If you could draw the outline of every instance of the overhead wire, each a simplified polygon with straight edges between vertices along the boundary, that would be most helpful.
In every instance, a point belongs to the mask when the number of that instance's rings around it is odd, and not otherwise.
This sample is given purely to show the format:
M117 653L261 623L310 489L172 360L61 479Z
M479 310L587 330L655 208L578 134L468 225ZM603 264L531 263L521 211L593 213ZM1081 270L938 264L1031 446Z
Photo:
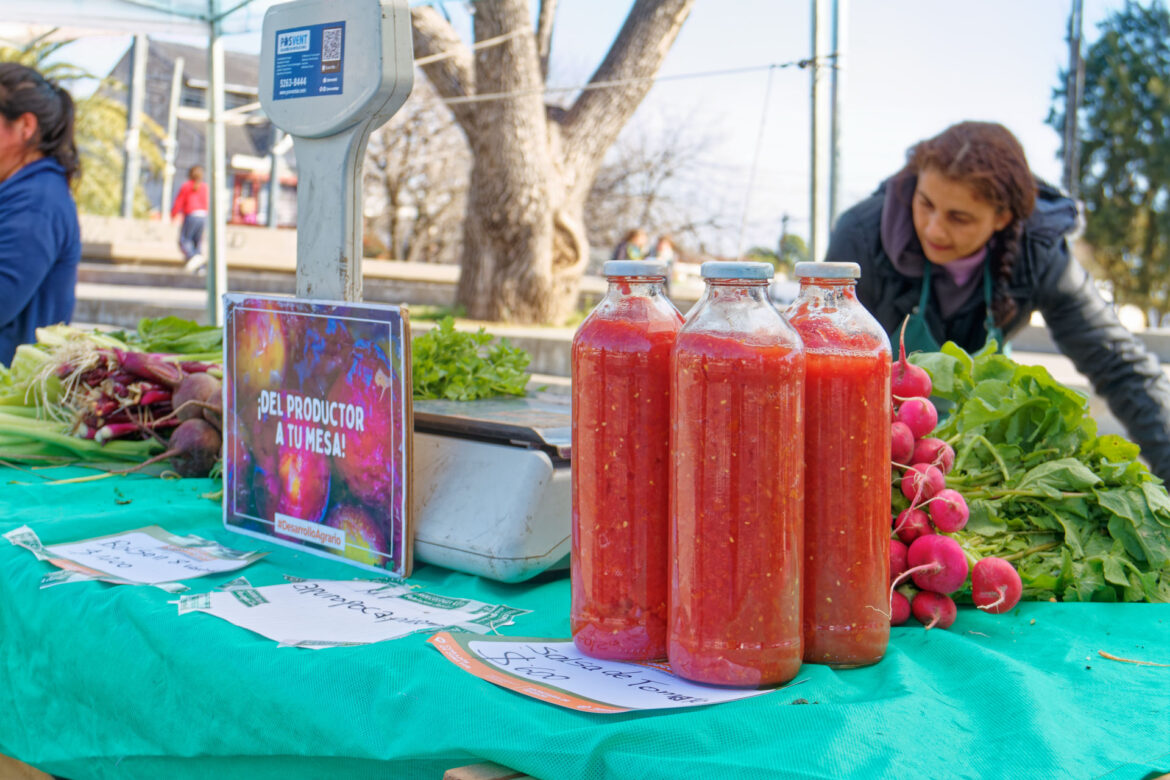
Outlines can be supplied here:
M716 77L795 67L804 68L813 66L824 67L824 60L835 60L836 54L832 53L821 58L806 58L787 62L671 75L658 75L601 81L569 86L547 86L509 92L489 93L442 99L442 102L452 105L494 101L538 94L545 94L617 88L645 82L662 82Z

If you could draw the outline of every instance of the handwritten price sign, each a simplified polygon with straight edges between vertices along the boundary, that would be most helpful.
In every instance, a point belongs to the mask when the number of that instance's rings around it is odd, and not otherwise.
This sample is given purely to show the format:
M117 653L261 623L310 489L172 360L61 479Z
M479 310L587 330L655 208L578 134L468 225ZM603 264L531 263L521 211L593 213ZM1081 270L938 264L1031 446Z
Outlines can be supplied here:
M177 581L241 569L267 553L234 550L207 539L193 536L177 536L156 525L103 537L45 546L31 528L23 526L4 535L12 544L23 547L34 553L38 559L47 561L62 569L44 577L42 587L70 581L93 579L119 584L155 585L171 592L187 590Z
M673 674L666 663L632 663L592 659L578 652L571 641L458 635L443 632L428 641L452 662L476 676L525 695L575 710L602 713L687 707L721 703L765 694L771 690L739 690L706 686L684 680Z

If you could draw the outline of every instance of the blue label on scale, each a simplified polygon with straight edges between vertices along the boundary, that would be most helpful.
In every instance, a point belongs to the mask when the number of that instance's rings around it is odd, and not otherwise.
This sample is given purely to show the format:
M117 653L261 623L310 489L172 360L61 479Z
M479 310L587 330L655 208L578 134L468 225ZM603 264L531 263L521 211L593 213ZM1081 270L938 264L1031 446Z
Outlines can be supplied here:
M343 85L345 21L338 21L276 31L274 71L274 100L341 94Z

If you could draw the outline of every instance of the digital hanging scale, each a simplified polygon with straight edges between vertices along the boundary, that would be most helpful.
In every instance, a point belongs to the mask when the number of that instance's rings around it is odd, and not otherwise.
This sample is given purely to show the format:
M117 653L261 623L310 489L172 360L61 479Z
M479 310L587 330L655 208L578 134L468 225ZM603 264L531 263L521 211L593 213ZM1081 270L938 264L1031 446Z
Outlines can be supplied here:
M354 301L362 300L362 168L370 134L397 113L412 89L414 72L410 12L406 0L299 0L269 8L263 22L259 87L261 107L274 124L293 138L298 168L297 298ZM413 480L410 491L415 529L414 554L418 560L506 582L522 581L550 567L566 565L570 542L570 422L568 402L552 397L457 402L421 401L414 403Z

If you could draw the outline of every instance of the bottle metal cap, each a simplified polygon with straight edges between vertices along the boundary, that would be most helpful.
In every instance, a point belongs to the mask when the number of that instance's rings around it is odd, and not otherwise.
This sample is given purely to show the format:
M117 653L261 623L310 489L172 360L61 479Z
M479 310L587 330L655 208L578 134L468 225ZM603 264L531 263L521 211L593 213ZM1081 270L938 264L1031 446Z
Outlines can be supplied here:
M774 275L774 267L768 263L741 261L709 261L702 264L701 269L701 274L704 279L746 279L765 280L772 279Z
M628 260L606 261L603 268L603 274L607 277L667 277L667 266L664 262L652 261Z
M848 279L856 279L860 277L860 268L857 263L849 262L800 262L795 265L794 275L799 278Z

